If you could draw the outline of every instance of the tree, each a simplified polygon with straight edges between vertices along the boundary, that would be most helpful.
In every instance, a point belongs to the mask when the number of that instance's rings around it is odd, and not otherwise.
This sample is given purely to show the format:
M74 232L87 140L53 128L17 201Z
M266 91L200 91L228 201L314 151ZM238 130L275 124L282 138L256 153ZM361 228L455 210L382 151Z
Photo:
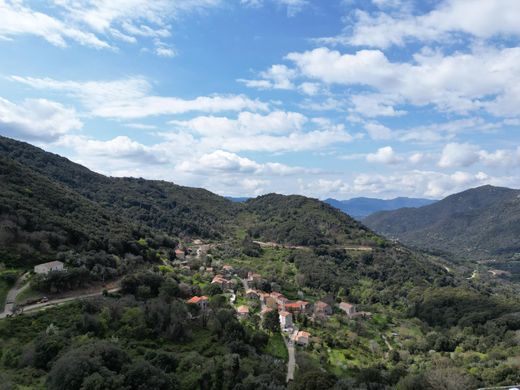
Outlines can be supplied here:
M279 332L280 328L279 319L277 311L273 310L268 312L267 312L264 317L262 325L263 325L264 329L265 329L273 333Z

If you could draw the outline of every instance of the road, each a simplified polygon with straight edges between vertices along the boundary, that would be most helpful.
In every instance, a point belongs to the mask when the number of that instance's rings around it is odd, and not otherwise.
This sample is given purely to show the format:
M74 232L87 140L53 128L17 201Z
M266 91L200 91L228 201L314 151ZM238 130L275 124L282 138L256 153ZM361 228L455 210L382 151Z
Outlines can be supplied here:
M85 294L47 301L47 302L28 305L23 307L23 314L29 314L44 310L50 307L57 306L76 300L84 299L102 295L103 294L103 290L97 292ZM0 319L5 318L9 313L5 311L2 313L0 313ZM110 293L118 292L120 288L115 288L107 291Z
M294 342L289 339L291 338L283 336L287 348L289 357L287 367L287 372L286 381L288 382L294 380L294 375L296 366Z
M16 299L16 298L20 292L25 286L24 282L26 278L27 274L23 274L20 278L18 278L13 286L9 291L6 298L6 303L4 307L4 311L0 314L0 318L4 318L7 314L12 314Z

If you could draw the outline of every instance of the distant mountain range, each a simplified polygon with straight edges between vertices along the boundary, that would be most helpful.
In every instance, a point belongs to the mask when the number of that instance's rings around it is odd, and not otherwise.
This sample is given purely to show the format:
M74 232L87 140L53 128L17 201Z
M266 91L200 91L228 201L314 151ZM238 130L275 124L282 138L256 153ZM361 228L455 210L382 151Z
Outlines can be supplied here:
M373 214L363 220L366 225L377 232L392 238L396 238L407 244L426 250L448 253L464 259L481 260L497 258L506 259L520 257L520 190L497 187L487 185L455 194L433 204L418 208L409 208L390 211L384 211Z
M360 197L347 200L338 200L330 198L323 201L357 219L362 219L376 212L381 211L394 210L402 208L419 207L429 205L437 201L436 200L419 198L400 197L386 200L382 199L362 197Z
M238 203L243 203L252 198L246 197L236 197L226 196L225 198L233 202Z

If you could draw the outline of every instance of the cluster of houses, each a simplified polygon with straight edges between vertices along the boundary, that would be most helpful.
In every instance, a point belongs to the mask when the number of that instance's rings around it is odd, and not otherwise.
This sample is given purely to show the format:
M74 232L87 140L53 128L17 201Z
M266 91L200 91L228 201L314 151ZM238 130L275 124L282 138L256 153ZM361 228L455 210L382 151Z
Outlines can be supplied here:
M294 316L300 315L304 315L313 319L323 319L333 314L333 309L331 305L325 301L319 300L313 303L303 300L292 301L285 297L282 293L275 291L269 293L256 289L250 288L245 291L245 297L250 300L258 300L262 308L260 313L262 317L267 313L273 311L277 311L281 330L290 334L291 340L295 343L304 346L308 346L310 339L310 333L305 331L295 329L294 322ZM211 284L217 284L224 290L235 289L238 283L236 278L231 278L235 271L231 265L223 265L212 279ZM336 306L350 318L363 317L363 318L372 316L370 312L357 311L355 305L347 302L341 302ZM206 309L209 301L208 297L204 296L196 296L186 301L191 304L196 304L204 310ZM260 274L252 272L248 272L247 277L247 281L250 285L259 286L263 279ZM236 314L238 318L245 319L249 317L250 313L250 308L246 305L241 305L236 308Z

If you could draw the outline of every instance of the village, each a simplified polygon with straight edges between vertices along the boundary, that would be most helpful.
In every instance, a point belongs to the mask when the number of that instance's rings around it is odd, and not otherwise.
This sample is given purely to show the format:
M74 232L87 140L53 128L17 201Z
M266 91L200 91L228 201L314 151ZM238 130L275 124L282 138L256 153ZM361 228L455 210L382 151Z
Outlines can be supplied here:
M289 300L280 290L276 283L271 283L261 274L253 271L240 268L236 268L229 264L223 264L219 266L205 267L201 266L198 271L212 278L210 283L219 287L223 293L229 296L229 302L235 308L238 319L246 321L254 316L259 316L262 323L268 313L276 312L280 329L288 346L297 345L301 347L308 347L313 341L313 336L310 331L301 325L318 321L326 321L328 317L332 316L334 309L350 319L361 318L371 318L372 313L365 311L358 311L355 305L345 301L337 302L329 298L312 301L304 299L303 291L298 291L299 300ZM200 247L194 257L189 250L178 249L176 253L177 259L176 265L186 273L190 273L189 259L201 256ZM199 306L201 310L207 310L210 298L204 295L191 297L187 303Z

